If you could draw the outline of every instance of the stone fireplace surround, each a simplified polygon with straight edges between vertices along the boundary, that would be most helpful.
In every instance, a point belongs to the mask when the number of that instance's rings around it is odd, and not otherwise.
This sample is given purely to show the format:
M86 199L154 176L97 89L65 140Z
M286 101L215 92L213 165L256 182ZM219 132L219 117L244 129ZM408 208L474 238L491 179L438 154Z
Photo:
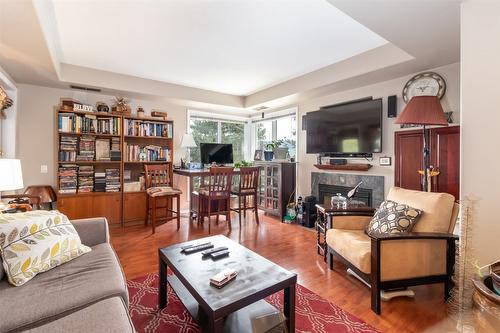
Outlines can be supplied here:
M361 180L364 183L359 187L372 190L372 197L373 207L378 207L384 199L384 176L351 174L317 172L311 172L311 191L312 195L319 199L319 184L334 185L349 187L355 187Z

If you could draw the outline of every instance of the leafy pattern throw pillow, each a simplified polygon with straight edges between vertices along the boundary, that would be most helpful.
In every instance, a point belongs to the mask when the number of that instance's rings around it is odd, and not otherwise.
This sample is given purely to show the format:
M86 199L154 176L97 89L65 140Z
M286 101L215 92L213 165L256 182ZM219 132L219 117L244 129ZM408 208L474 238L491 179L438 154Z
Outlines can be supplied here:
M377 235L401 233L407 233L411 231L423 212L421 210L413 208L405 204L401 204L387 199L386 201L382 202L379 208L376 212L373 218L366 229L366 233L370 235Z
M78 233L66 216L57 211L47 211L40 210L23 213L7 214L0 214L0 254L3 260L3 267L10 283L16 286L21 286L39 273L47 271L90 251L89 247L82 245Z

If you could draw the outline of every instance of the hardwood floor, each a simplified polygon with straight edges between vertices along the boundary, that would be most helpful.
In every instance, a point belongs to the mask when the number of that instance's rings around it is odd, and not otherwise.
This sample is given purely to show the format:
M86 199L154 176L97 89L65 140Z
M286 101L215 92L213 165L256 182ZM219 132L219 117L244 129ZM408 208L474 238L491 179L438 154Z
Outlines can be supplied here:
M295 225L289 225L260 214L260 224L256 225L250 213L239 229L237 215L232 218L233 229L229 230L223 216L217 226L212 219L212 235L223 234L276 263L298 274L299 283L384 332L453 332L453 323L447 315L447 307L442 298L443 292L442 285L421 286L412 288L416 293L415 299L397 298L387 302L382 302L382 316L377 316L370 310L370 290L356 279L346 274L344 267L336 263L333 271L329 270L321 257L316 254L316 233L312 230ZM150 227L137 226L111 229L111 240L123 267L127 279L132 279L158 270L157 248L184 241L208 236L208 226L206 222L198 227L195 222L191 222L186 218L182 218L180 230L177 230L174 221L156 228L156 234L152 235Z

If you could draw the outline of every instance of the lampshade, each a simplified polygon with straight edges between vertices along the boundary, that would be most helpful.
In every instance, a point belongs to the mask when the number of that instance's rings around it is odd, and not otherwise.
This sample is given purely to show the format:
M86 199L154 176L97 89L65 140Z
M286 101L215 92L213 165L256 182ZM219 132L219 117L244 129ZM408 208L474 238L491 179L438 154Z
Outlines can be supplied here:
M188 133L186 133L185 135L184 133L181 143L181 147L184 148L192 148L197 147L197 145L192 134Z
M439 98L436 96L414 96L408 103L401 114L397 118L395 122L397 124L429 125L440 125L447 126L448 124L443 111Z
M23 182L21 164L20 160L16 159L0 159L0 191L6 191L15 190L23 188Z

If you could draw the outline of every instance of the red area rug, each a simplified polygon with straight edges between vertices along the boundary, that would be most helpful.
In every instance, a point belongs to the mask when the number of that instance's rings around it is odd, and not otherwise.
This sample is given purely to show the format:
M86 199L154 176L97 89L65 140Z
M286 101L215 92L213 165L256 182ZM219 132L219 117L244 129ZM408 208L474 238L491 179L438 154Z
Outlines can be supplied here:
M168 289L168 307L158 312L158 274L151 274L128 282L128 287L130 302L130 314L136 330L140 332L199 333L200 329L171 288ZM337 333L348 332L379 332L378 330L300 285L297 285L296 302L296 332L333 332ZM270 296L265 300L282 310L283 294L280 292Z

